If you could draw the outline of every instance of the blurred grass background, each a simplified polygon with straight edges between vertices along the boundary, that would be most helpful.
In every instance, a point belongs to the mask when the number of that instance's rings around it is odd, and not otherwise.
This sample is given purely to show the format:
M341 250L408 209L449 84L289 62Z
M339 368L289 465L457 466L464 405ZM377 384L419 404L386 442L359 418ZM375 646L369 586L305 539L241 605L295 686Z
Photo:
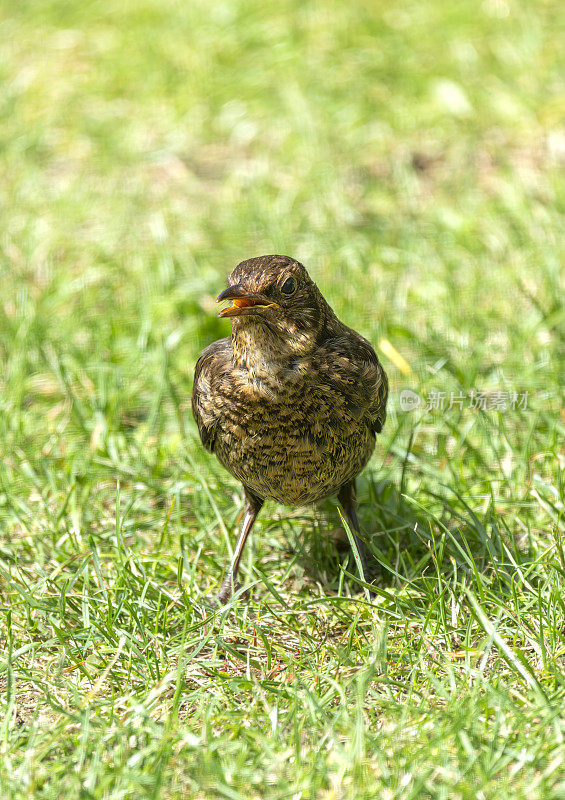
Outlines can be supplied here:
M563 376L565 372L563 293L565 170L565 14L559 1L367 2L75 2L24 0L0 5L0 780L5 798L254 797L285 798L562 797L565 790L563 535ZM333 507L293 511L268 506L244 560L252 601L203 625L196 603L217 591L241 501L238 485L201 449L188 406L193 366L202 347L230 331L216 316L214 300L237 261L273 251L303 260L340 317L376 344L387 340L409 365L409 373L379 350L391 381L390 417L360 488L362 520L375 545L379 610L366 608L324 533L338 523ZM528 392L525 408L481 412L468 407L403 413L397 397L402 389L470 395L471 390Z

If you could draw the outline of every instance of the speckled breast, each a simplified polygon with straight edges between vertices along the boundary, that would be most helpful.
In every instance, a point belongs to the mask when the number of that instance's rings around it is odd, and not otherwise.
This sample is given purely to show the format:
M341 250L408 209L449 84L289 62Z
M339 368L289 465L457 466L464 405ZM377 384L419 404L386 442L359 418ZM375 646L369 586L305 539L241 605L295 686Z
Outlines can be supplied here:
M288 505L299 505L311 503L337 492L342 485L357 476L367 462L374 448L375 437L366 421L356 419L346 411L339 397L332 397L320 391L290 388L274 397L267 388L246 386L222 402L222 434L214 450L218 459L227 470L262 498L269 498Z

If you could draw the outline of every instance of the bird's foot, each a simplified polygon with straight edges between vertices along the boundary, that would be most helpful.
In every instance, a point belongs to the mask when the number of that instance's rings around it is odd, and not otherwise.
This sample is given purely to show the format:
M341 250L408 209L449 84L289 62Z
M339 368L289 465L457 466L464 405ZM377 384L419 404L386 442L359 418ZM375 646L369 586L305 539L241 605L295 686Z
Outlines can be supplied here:
M240 588L237 582L232 583L231 575L230 577L229 573L224 580L220 590L217 597L218 601L221 605L226 605L232 597L234 591L236 591Z
M235 592L239 591L242 585L237 582L232 585L231 580L225 579L219 592L217 598L217 602L221 605L226 605L232 597ZM240 600L246 603L250 600L250 592L247 590L240 595Z

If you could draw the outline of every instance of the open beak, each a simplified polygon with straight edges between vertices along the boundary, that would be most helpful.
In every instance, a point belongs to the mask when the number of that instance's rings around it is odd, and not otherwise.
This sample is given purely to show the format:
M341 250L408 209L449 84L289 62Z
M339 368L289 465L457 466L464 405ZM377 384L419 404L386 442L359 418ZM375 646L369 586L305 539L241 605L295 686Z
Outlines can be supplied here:
M263 295L250 293L241 286L241 284L237 284L228 287L217 296L216 302L221 302L227 300L232 301L232 305L222 310L218 315L221 318L238 316L260 312L261 309L272 308L278 308L279 306Z

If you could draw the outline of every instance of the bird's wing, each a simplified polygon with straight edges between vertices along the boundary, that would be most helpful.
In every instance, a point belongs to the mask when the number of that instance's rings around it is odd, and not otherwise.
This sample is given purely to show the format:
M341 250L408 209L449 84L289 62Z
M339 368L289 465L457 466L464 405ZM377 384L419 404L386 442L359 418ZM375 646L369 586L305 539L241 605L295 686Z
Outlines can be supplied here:
M207 450L213 452L215 443L220 412L214 388L231 355L231 341L228 337L214 342L203 351L196 364L192 394L192 412L197 425L202 443Z
M330 339L324 343L322 361L326 368L325 382L329 384L333 391L339 393L344 399L344 404L348 412L356 419L365 418L373 432L378 433L382 430L386 419L386 407L388 395L388 382L386 374L375 352L370 343L350 328L347 335Z

